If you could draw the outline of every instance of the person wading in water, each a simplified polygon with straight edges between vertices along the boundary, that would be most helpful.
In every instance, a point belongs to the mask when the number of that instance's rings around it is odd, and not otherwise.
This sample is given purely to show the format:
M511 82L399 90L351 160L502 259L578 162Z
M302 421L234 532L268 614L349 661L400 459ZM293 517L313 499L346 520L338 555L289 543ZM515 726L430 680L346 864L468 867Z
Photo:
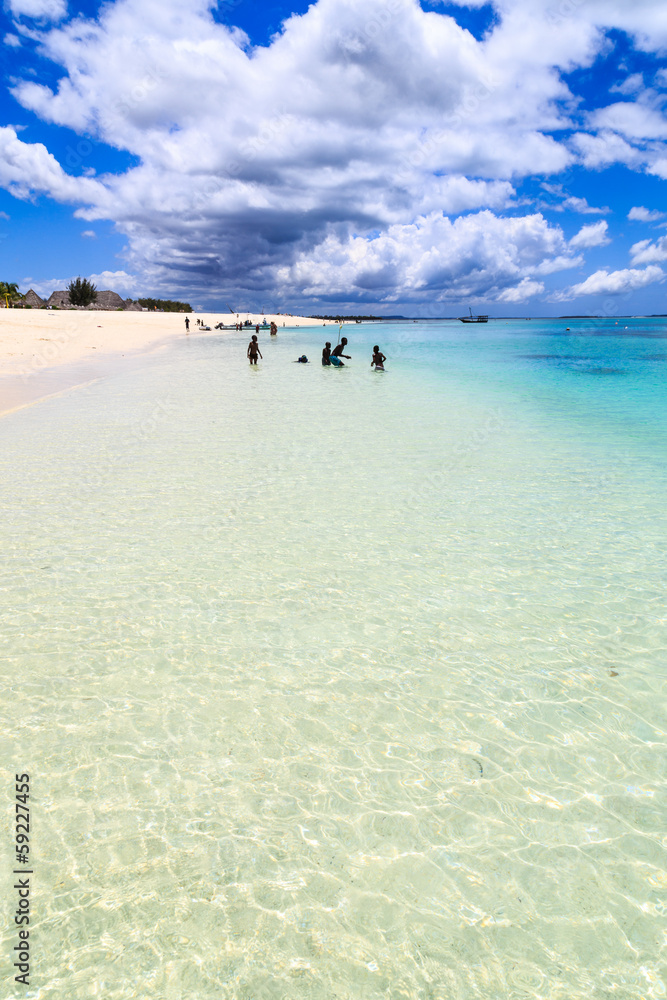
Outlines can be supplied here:
M332 356L337 358L341 358L343 357L349 360L351 359L351 356L343 354L343 352L348 342L346 337L343 337L340 343L334 348L332 352Z
M253 334L247 350L247 356L249 359L251 365L256 365L258 356L262 358L261 352L259 349L257 334Z

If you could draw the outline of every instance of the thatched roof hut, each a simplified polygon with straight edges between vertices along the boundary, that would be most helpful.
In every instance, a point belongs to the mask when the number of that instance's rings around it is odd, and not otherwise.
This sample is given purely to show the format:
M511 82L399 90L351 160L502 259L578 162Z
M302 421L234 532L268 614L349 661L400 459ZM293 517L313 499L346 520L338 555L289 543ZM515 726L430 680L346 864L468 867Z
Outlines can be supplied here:
M46 303L48 307L71 308L68 290L59 290L53 292Z
M95 301L85 308L89 310L100 310L111 311L127 308L126 303L116 292L108 290L97 291L97 297ZM47 306L68 309L83 308L71 306L68 290L54 291L48 299Z
M45 304L45 300L40 297L32 288L24 295L24 303L33 307L34 308L39 308Z
M126 302L116 292L108 290L97 291L97 297L94 303L85 308L95 310L108 310L126 309Z

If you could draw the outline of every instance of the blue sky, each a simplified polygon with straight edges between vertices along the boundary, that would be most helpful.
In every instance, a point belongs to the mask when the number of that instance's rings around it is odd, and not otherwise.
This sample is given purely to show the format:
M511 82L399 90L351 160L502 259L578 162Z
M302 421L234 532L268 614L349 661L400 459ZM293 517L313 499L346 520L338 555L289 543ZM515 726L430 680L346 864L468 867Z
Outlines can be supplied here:
M2 24L3 119L0 123L0 249L3 278L46 295L79 274L124 295L187 298L193 305L320 312L344 310L407 315L456 315L468 307L495 315L667 313L667 6L659 0L517 0L464 4L409 0L319 0L311 4L250 0L116 0L67 6L67 0L6 0Z

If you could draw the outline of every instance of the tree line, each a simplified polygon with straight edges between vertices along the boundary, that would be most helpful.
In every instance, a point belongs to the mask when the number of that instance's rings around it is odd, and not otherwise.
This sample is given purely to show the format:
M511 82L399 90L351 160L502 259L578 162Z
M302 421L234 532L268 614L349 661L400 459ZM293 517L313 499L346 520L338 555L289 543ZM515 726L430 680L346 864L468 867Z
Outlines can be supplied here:
M166 300L150 298L140 298L135 301L144 308L152 310L158 310L166 312L191 312L193 311L189 303L172 300Z
M360 321L375 321L394 317L383 317L371 315L345 315L337 314L335 315L311 315L309 318L321 319L326 320L344 322L342 321L350 322L359 320Z

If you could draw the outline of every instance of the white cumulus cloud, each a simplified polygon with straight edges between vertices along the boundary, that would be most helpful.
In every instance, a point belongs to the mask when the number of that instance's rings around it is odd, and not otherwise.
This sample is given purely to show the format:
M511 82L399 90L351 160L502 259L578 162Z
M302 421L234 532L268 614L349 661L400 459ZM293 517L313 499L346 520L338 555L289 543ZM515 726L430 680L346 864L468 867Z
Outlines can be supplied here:
M623 269L610 272L604 269L598 270L581 283L573 285L568 289L556 294L552 297L554 301L564 301L584 295L603 294L613 295L631 292L658 281L663 281L666 276L660 267L652 265L642 270L636 269Z
M664 218L667 213L657 210L650 210L642 206L635 206L630 209L627 216L629 220L647 222L653 222Z
M0 127L0 184L18 199L27 200L36 194L46 193L58 201L77 203L92 200L104 200L105 187L97 181L87 178L75 178L66 173L52 154L40 143L26 143L19 139L15 130L10 127Z
M137 278L123 270L112 271L107 270L90 275L89 280L96 285L99 290L111 290L119 293L123 291L127 292L136 289L137 285Z
M653 160L647 167L647 172L655 175L663 179L667 179L667 156L665 157L659 157Z
M23 16L35 19L42 19L52 21L58 21L65 17L67 10L67 5L64 0L8 0L8 5L9 9L14 16Z
M621 163L633 168L640 168L646 158L642 150L638 149L621 136L609 130L604 130L595 134L580 132L575 133L572 138L571 143L578 153L584 166L593 169L600 169L615 163Z
M452 301L484 297L490 301L519 302L542 291L543 285L531 277L548 261L568 250L560 227L551 227L540 214L519 218L501 218L487 210L453 221L435 212L409 225L394 225L375 238L330 236L291 265L277 268L275 279L298 289L305 296L344 298L351 300Z
M597 110L592 116L592 121L595 127L601 130L610 130L631 139L667 139L667 118L657 109L638 102L620 102Z
M502 214L519 210L518 185L527 177L551 178L577 163L596 170L613 162L667 176L665 120L657 97L641 93L633 76L622 87L623 100L585 116L570 88L572 70L591 67L608 45L609 30L625 31L639 47L655 53L667 40L667 14L652 0L591 0L568 3L566 16L554 0L496 0L494 21L481 42L436 7L425 11L415 0L316 0L303 15L291 15L269 45L253 48L244 33L214 19L215 0L109 0L94 18L66 17L65 0L8 0L13 15L61 22L29 29L42 57L57 69L56 85L16 72L12 93L22 106L45 122L75 130L87 148L98 142L129 153L135 165L109 176L71 176L43 144L22 142L12 128L0 128L0 184L20 199L46 196L75 206L78 219L112 221L127 240L126 267L157 291L254 296L283 276L282 294L326 297L349 286L328 267L327 249L340 258L356 295L388 300L399 294L465 296L472 287L492 300L513 301L539 293L539 277L575 265L574 249L606 243L606 223L583 228L570 244L537 213L509 219ZM586 215L607 213L574 194L561 194L559 207ZM463 255L458 265L444 246L424 247L427 232L448 233Z
M497 301L508 303L520 303L526 301L530 298L542 293L545 287L543 283L529 278L523 278L515 287L504 290L498 297Z
M568 196L563 202L561 207L582 214L607 214L611 211L609 207L598 207L589 205L586 199L574 196Z
M585 225L570 239L569 243L570 247L577 249L581 249L605 245L610 242L608 235L608 223L603 220L596 223Z
M643 240L636 243L632 246L630 251L632 264L650 264L667 260L667 236L659 238L655 243L648 240Z
M617 92L626 95L639 93L644 87L644 79L642 73L636 73L629 76L621 83L610 87L610 92Z
M591 206L588 202L586 198L576 196L568 195L564 189L562 184L558 184L549 182L542 182L541 187L544 191L556 198L562 199L560 201L548 202L540 202L539 207L548 209L552 211L562 212L567 210L575 212L579 214L608 214L611 210L608 206L602 207Z

